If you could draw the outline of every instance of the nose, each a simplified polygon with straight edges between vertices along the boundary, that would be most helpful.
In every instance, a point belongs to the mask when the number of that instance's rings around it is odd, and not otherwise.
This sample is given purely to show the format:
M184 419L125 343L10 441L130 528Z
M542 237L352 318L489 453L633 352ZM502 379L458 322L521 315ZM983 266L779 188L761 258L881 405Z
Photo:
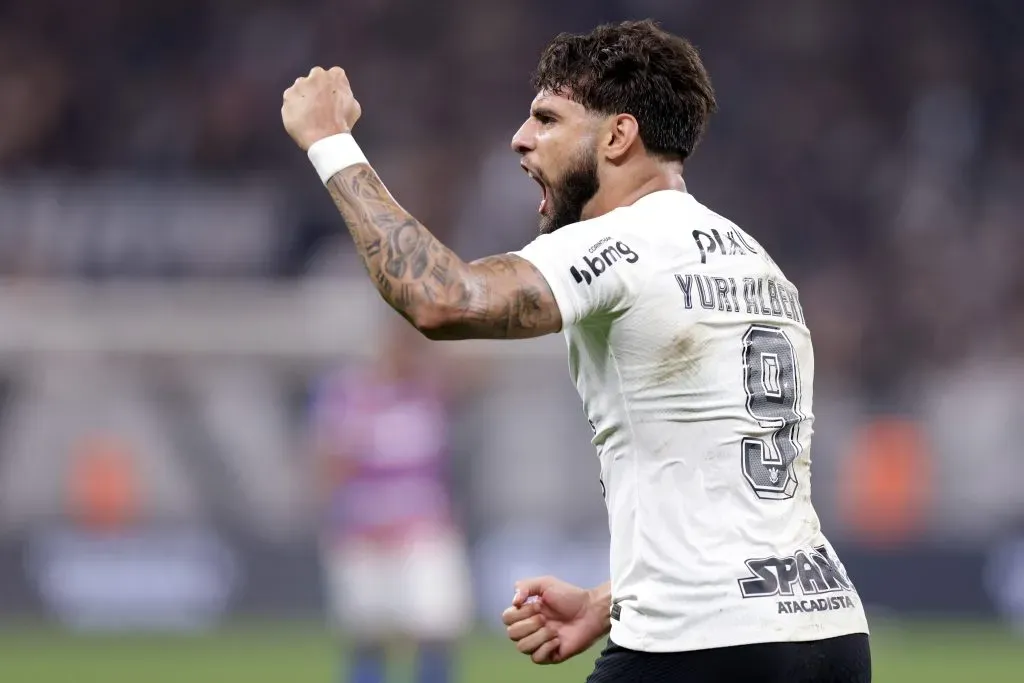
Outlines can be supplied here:
M512 150L519 155L524 155L535 148L535 144L534 137L530 130L530 122L526 120L512 138L511 145Z

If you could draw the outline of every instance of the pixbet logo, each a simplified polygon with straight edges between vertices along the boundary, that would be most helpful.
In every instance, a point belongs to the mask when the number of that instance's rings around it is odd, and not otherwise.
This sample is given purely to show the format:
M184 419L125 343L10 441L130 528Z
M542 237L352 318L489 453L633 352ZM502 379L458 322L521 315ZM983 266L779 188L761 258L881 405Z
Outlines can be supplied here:
M575 265L570 267L570 273L577 283L585 283L589 285L598 277L621 259L633 264L639 260L639 255L624 243L619 241L613 245L609 246L592 256L583 256L584 265L578 269ZM599 245L610 240L610 238L606 238L597 243ZM592 247L591 252L595 251Z

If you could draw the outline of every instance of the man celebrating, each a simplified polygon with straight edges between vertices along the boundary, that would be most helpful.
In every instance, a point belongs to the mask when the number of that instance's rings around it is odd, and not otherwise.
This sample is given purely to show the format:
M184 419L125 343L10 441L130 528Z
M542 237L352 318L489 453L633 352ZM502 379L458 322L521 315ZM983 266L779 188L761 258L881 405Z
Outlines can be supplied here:
M519 252L464 263L392 198L350 134L361 112L344 71L314 69L285 92L282 113L285 128L310 159L349 228L360 256L383 298L431 339L520 338L564 332L571 374L594 432L611 528L611 582L589 592L550 578L523 581L504 617L510 638L537 663L559 663L611 635L589 681L764 681L862 683L871 679L868 631L860 599L820 526L811 502L809 477L812 424L813 349L797 289L751 236L688 194L681 173L716 105L711 83L693 46L645 20L599 27L587 35L560 35L545 49L536 73L530 117L512 139L523 168L541 186L540 236Z

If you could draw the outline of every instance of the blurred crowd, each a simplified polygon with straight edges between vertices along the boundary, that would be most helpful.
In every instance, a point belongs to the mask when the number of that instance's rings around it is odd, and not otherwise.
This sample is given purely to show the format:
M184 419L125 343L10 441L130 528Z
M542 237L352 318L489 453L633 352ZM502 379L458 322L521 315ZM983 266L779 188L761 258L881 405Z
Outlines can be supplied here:
M143 175L260 174L287 188L298 210L282 229L299 242L289 273L302 274L347 245L304 160L281 129L278 114L281 91L314 64L347 66L365 112L357 133L394 192L433 229L469 256L516 247L531 237L536 198L526 190L506 144L530 102L528 77L539 51L556 30L584 30L597 22L625 16L653 16L700 46L720 96L721 109L688 171L691 192L755 234L800 286L815 330L821 371L865 380L868 389L890 391L919 370L942 367L977 352L1018 353L1024 348L1024 271L1016 263L1024 242L1015 220L1024 213L1024 95L1016 85L1024 76L1024 31L1019 10L1011 0L952 1L806 0L703 2L696 0L578 0L568 3L455 0L420 4L383 0L182 0L172 3L95 0L86 9L68 0L0 3L0 170L10 175L40 172L79 174L117 170Z
M535 0L280 0L90 0L0 0L0 186L40 177L79 181L108 177L229 184L256 177L282 195L288 208L262 229L276 231L277 256L266 277L362 277L347 236L303 155L296 150L279 123L280 93L313 65L346 67L365 114L356 129L360 143L400 201L467 259L519 247L535 234L537 190L521 173L508 144L528 110L530 73L544 44L559 30L584 31L603 21L651 16L699 46L718 93L720 110L686 172L689 189L703 202L743 226L765 246L799 288L816 343L820 452L842 451L863 413L911 414L925 426L940 464L934 487L947 512L936 525L958 524L961 501L1000 508L983 519L1024 519L1014 484L1024 473L1013 425L1024 419L1017 397L1024 353L1024 233L1018 226L1024 204L1024 14L1014 0L576 0L558 3ZM3 258L2 272L46 278L54 269L44 258L20 263ZM838 459L822 459L822 483L843 477ZM0 249L11 242L16 223L0 212ZM569 394L544 420L577 414ZM242 211L214 215L251 225ZM61 243L62 232L51 226L48 239Z

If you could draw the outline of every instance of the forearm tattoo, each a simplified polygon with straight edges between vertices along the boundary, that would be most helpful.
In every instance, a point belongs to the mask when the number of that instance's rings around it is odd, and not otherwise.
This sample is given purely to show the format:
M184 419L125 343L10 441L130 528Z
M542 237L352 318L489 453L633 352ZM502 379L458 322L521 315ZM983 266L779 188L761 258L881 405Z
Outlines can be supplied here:
M396 202L371 167L361 164L341 170L328 181L327 187L350 232L363 263L380 293L389 305L418 326L430 328L429 335L438 338L523 338L558 331L561 325L559 310L547 283L531 263L514 255L493 256L467 264L439 241L420 223Z

